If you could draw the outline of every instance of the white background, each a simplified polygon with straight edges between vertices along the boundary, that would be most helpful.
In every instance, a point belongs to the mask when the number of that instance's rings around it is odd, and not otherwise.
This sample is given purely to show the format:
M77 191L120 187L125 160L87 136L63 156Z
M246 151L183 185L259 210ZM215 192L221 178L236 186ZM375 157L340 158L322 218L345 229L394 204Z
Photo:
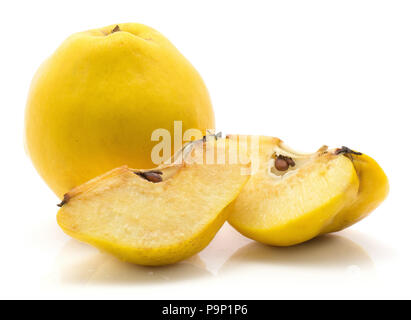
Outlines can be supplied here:
M263 298L410 298L411 243L410 180L410 160L411 52L411 1L143 1L44 1L3 1L0 6L1 36L0 48L1 156L0 298L132 298L139 299L162 298ZM201 73L209 89L215 110L218 129L226 133L266 134L280 137L297 150L312 151L324 144L335 146L346 145L371 155L381 164L390 179L391 191L387 200L368 218L346 231L321 238L296 247L279 249L259 245L244 238L225 225L211 244L198 256L174 266L155 268L140 267L122 263L66 236L58 227L55 221L57 199L37 174L23 148L23 122L26 97L31 79L37 67L70 33L120 22L140 22L154 27L170 39Z

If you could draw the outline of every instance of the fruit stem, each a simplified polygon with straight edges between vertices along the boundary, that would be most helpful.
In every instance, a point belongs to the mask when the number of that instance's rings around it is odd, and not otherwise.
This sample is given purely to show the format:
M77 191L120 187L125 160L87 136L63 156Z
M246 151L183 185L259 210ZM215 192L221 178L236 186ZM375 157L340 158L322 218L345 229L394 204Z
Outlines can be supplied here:
M59 207L61 207L69 201L70 197L67 193L65 194L64 195L63 200L58 204L56 205Z
M361 152L357 152L350 149L348 147L342 146L341 148L337 149L336 149L335 153L336 155L343 154L347 154L362 155L362 153Z
M210 131L206 131L209 133L207 135L203 136L202 140L204 141L202 142L206 142L207 141L207 137L214 137L216 141L217 140L220 138L222 138L222 132L219 132L215 134Z
M121 31L119 25L114 26L116 27L110 32L113 33Z

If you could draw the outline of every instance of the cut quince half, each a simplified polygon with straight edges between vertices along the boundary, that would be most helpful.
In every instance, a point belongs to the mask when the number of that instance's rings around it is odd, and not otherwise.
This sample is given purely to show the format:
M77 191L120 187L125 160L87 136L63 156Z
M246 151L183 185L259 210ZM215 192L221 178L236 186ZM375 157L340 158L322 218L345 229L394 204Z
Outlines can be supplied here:
M240 153L250 158L253 164L252 176L239 195L226 209L229 213L229 223L241 233L250 238L270 245L285 246L297 244L311 239L322 233L340 230L358 221L370 212L385 198L388 188L387 180L381 168L370 158L347 148L329 149L325 146L311 154L303 154L288 148L279 138L231 135L226 137L231 141L230 146L238 149Z
M224 153L225 138L217 141L198 141L189 145L185 150L182 159L167 165L162 165L152 170L135 170L124 166L115 169L75 188L66 194L57 215L58 223L67 234L81 241L88 243L125 261L143 265L163 265L177 262L196 254L208 244L226 220L228 212L223 210L233 200L250 177L242 171L248 168L249 164L216 163L212 160L207 163L201 161L209 151L213 151L215 155Z

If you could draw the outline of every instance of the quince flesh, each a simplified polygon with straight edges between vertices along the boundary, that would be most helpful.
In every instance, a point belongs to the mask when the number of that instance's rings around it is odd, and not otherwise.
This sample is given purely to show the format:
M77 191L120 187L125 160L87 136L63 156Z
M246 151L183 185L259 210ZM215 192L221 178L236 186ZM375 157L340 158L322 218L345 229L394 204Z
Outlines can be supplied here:
M28 97L25 120L25 132L26 148L38 172L57 196L61 197L69 190L111 169L125 164L134 168L151 168L155 166L150 157L152 149L158 142L150 140L152 132L159 128L167 129L174 137L174 120L182 120L182 133L189 129L199 129L204 135L207 129L214 129L214 116L208 92L199 74L185 57L159 32L145 25L134 23L125 23L73 34L41 65L33 79Z
M229 136L230 143L251 159L255 168L249 181L236 199L226 209L229 213L229 223L241 233L250 238L270 245L283 246L293 245L306 241L324 233L337 231L345 228L362 219L380 204L388 194L388 181L383 171L374 160L369 157L346 148L330 150L326 146L312 154L301 154L285 146L280 139L269 137L257 137L259 142L254 148L251 142L252 136Z
M226 220L228 212L223 210L230 202L234 200L250 176L241 172L250 165L234 164L208 164L199 160L203 159L209 150L214 150L215 155L220 154L225 142L223 138L217 142L198 142L190 144L192 148L184 153L180 162L176 161L170 165L163 165L152 170L136 170L123 166L113 170L71 190L64 198L57 216L58 223L67 234L81 241L88 243L125 261L143 265L161 265L174 263L193 255L203 249L211 240Z

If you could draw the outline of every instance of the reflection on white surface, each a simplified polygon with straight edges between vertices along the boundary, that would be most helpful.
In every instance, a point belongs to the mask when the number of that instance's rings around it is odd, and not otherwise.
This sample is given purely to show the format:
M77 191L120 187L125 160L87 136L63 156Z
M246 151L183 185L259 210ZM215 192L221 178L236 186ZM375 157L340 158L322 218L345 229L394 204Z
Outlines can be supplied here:
M288 277L321 275L321 278L330 277L334 279L343 277L354 278L362 278L364 274L368 276L373 274L374 264L367 252L359 245L353 241L341 235L334 234L322 236L300 245L284 248L267 246L250 240L243 237L227 224L226 224L207 248L198 255L174 265L159 267L144 267L122 262L85 244L70 239L62 249L57 259L58 281L64 284L74 284L91 285L95 284L114 285L160 284L195 280L207 277L218 278L230 277L239 273L244 274L252 270L261 274L267 273L272 277L284 280Z
M145 267L123 262L107 254L98 252L97 250L75 240L69 240L62 250L61 254L58 259L60 278L60 282L64 284L126 284L131 285L138 284L140 285L145 283L150 284L189 280L207 276L211 274L206 270L204 262L197 255L177 264L167 266L155 267Z
M245 264L251 263L268 264L275 266L285 266L295 268L308 268L334 270L345 270L349 267L356 266L359 268L369 270L374 268L373 262L365 250L359 245L345 237L338 235L331 234L322 236L302 244L290 247L273 247L254 242L248 244L241 248L231 256L224 266L225 268L236 267Z

